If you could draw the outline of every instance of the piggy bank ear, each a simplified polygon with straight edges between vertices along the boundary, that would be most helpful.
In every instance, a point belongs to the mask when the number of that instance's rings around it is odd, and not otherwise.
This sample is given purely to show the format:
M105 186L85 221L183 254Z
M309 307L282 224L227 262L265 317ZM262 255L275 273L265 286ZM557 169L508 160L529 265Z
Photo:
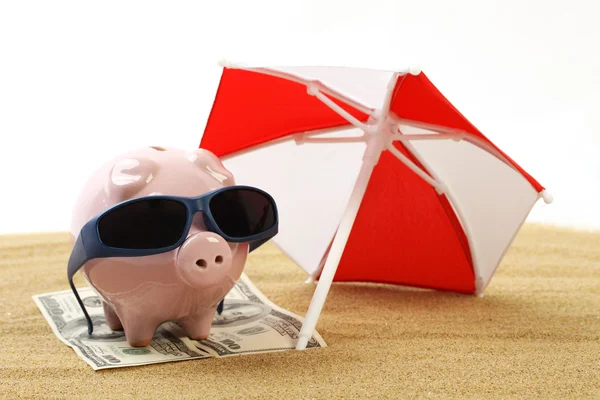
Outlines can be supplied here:
M137 193L145 187L152 178L154 173L158 170L158 166L156 162L147 158L128 158L117 161L111 169L108 179L106 189L111 199L117 202L123 201L132 198Z
M236 184L232 173L226 169L219 158L213 153L205 149L197 149L191 153L188 159L198 167L211 176L216 180L225 186L231 186Z

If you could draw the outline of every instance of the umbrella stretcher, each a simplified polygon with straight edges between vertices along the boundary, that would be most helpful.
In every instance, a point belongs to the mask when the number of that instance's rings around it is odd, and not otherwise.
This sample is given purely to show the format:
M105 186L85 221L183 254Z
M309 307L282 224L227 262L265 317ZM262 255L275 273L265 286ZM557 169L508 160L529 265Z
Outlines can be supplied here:
M282 67L272 68L225 65L212 108L200 145L219 156L240 182L254 184L272 193L277 200L281 215L280 232L273 241L307 273L309 282L318 281L300 333L297 349L304 349L313 332L333 281L378 282L478 295L482 294L535 203L541 198L548 204L553 199L540 184L472 125L440 92L421 70L391 71L341 67Z

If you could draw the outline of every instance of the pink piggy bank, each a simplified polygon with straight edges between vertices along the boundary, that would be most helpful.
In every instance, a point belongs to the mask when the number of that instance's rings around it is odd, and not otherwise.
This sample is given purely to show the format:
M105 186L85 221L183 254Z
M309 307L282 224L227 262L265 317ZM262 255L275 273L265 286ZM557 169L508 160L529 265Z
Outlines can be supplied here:
M85 259L80 267L86 281L98 294L102 300L107 324L114 330L123 330L130 346L145 346L149 344L157 327L165 321L177 321L192 339L207 338L218 305L242 274L249 250L249 242L231 242L208 228L201 212L193 214L184 242L176 248L166 252L142 256L131 256ZM91 176L74 205L71 230L75 256L90 251L76 246L85 225L98 214L125 201L142 197L163 195L193 197L236 184L233 176L211 152L200 149L189 151L156 147L145 147L121 155L105 164ZM91 322L71 281L71 286L84 310L90 327ZM90 239L83 239L89 246ZM101 229L100 224L93 229Z

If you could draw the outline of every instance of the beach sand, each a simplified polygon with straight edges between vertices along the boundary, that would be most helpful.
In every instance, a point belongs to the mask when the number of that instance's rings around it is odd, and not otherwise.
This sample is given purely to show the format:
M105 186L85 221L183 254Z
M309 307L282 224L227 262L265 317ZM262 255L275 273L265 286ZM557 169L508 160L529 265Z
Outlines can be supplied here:
M482 298L472 296L375 284L343 283L333 285L317 327L329 347L305 351L291 351L217 359L196 360L99 371L94 371L67 346L56 338L32 299L32 295L67 289L66 266L70 248L67 233L0 236L0 398L80 399L127 398L161 399L200 398L220 399L243 398L361 399L366 398L504 398L600 398L600 233L576 231L526 224L514 242ZM315 287L304 283L305 274L271 243L250 255L245 272L268 298L285 309L304 317ZM83 281L79 273L76 284L82 288Z

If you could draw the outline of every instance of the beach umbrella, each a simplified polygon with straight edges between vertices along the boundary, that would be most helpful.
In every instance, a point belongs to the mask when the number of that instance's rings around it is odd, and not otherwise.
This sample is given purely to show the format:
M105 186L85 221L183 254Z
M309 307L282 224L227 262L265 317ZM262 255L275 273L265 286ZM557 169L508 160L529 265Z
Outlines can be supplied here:
M481 295L535 203L542 197L546 203L553 201L546 189L466 119L417 67L394 71L363 68L318 66L274 67L222 64L223 70L200 144L220 157L239 183L252 184L270 192L277 201L280 212L280 233L272 241L307 273L307 282L316 281L316 288L300 332L297 348L304 349L316 326L332 282L377 282L461 293Z

